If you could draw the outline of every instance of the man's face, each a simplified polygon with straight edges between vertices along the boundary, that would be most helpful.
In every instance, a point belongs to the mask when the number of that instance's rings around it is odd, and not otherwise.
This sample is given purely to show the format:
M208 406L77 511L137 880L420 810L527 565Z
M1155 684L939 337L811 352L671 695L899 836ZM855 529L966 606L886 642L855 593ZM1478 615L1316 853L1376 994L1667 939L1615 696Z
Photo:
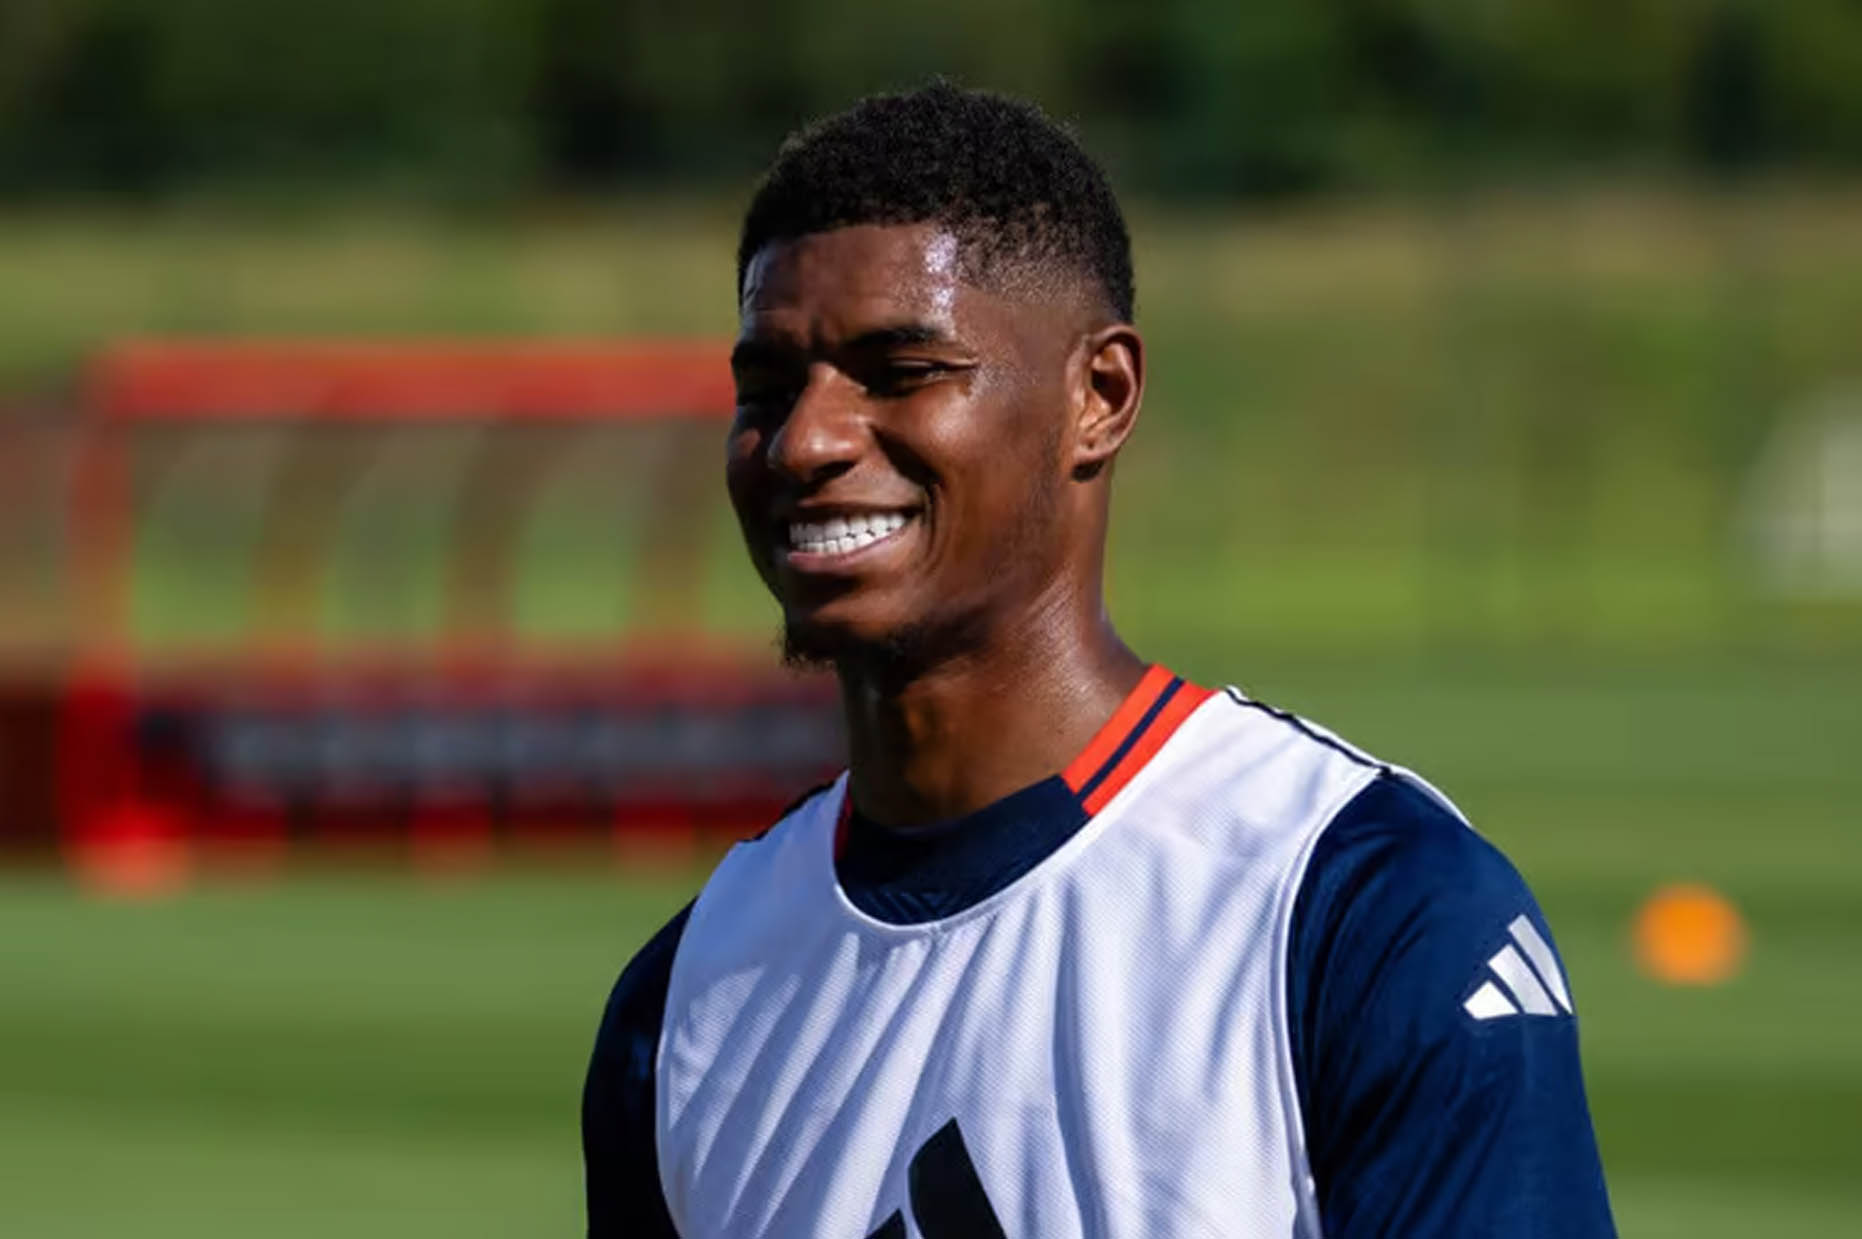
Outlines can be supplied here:
M886 650L904 658L950 653L1028 612L1066 569L1066 362L1078 338L1065 307L984 289L963 275L955 238L932 225L860 225L769 244L746 268L733 370L739 397L726 466L729 491L753 561L783 608L787 650L802 659L830 659Z

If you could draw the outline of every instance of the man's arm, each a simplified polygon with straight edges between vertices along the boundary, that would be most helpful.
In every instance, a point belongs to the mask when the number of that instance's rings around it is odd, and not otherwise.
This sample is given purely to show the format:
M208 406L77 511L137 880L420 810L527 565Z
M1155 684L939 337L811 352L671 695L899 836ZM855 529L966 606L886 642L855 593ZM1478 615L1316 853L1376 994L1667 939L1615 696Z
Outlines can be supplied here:
M1571 995L1542 916L1521 878L1503 856L1418 787L1386 773L1356 798L1320 837L1296 902L1288 963L1288 1008L1296 1080L1324 1231L1334 1239L1372 1236L1590 1239L1615 1233L1584 1093Z
M587 1209L587 1233L591 1239L678 1239L666 1208L657 1165L655 1083L657 1053L673 959L690 910L689 904L655 935L622 972L607 1003L587 1075L581 1106Z

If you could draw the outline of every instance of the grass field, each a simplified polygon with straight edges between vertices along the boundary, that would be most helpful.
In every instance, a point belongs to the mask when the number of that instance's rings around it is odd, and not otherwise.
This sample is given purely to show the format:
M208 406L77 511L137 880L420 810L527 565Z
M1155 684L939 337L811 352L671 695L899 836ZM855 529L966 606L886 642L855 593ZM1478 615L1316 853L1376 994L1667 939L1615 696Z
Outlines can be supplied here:
M1849 1234L1862 1210L1862 779L1862 599L1781 597L1763 590L1743 521L1754 460L1804 403L1862 389L1862 194L1854 186L1720 198L1603 192L1209 216L1138 212L1139 314L1153 351L1146 422L1121 467L1111 569L1113 614L1142 650L1205 682L1236 680L1434 778L1518 861L1540 895L1573 975L1596 1119L1624 1234L1712 1239ZM580 1213L576 1094L602 996L625 958L698 884L699 871L625 873L595 856L579 867L432 881L386 873L308 874L144 904L99 902L44 872L0 875L0 1236L527 1236L574 1232ZM0 214L0 394L56 392L83 357L121 334L722 334L732 329L727 208L636 203L501 219L75 211ZM250 591L262 442L175 453L138 529L132 624L145 653L242 641L260 608ZM311 625L331 645L431 638L450 551L446 452L404 440L346 498ZM534 511L509 610L518 645L609 639L631 622L623 461L572 452ZM78 624L56 471L21 468L0 522L0 644L56 652ZM1661 882L1711 882L1749 917L1753 948L1745 974L1717 989L1667 989L1637 974L1625 944L1634 909ZM708 619L764 642L769 617L715 502L704 587Z
M440 884L387 875L305 876L262 888L218 887L152 905L97 902L44 875L0 878L0 1164L7 1167L0 1231L10 1236L506 1236L572 1233L579 1224L576 1093L602 995L624 958L692 891L699 874L625 875L594 859L577 873L512 873ZM1518 862L1536 887L1567 959L1578 999L1594 1111L1624 1234L1645 1237L1825 1236L1849 1232L1862 1199L1862 839L1855 827L1862 772L1849 756L1862 729L1862 668L1731 664L1666 668L1437 667L1379 671L1335 665L1262 668L1248 684L1436 777ZM1713 883L1744 908L1754 939L1747 972L1719 989L1665 989L1635 972L1624 943L1632 910L1655 884L1684 877Z

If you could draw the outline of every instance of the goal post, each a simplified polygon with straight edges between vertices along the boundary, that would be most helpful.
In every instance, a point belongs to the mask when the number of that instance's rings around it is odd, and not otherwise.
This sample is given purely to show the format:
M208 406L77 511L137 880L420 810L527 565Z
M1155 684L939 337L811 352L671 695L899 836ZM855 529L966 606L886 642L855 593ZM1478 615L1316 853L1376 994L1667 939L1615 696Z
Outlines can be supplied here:
M546 342L136 341L107 350L90 370L73 496L80 626L61 739L59 782L65 844L81 865L131 865L149 883L174 880L218 853L281 855L306 845L354 843L454 861L546 839L608 837L623 846L759 828L794 794L837 768L843 747L829 685L780 670L773 655L773 613L740 557L717 478L724 425L735 402L723 346L703 341Z

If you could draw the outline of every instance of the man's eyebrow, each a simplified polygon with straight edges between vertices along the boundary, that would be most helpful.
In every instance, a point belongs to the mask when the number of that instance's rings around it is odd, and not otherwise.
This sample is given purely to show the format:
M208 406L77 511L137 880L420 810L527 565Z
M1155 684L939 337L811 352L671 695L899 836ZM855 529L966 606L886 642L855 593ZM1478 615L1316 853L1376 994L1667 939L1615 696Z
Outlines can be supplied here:
M881 327L862 332L847 343L846 348L862 351L883 351L890 348L908 347L916 345L948 345L956 342L949 332L931 324L914 322Z
M770 338L749 337L736 342L730 357L731 368L738 369L758 365L773 365L792 356L796 350L786 343Z
M862 332L839 346L842 350L866 353L881 353L890 349L929 345L949 346L958 342L947 330L929 323L909 322L873 328ZM760 365L773 366L792 361L802 350L786 338L751 336L739 340L732 350L730 361L734 370Z

